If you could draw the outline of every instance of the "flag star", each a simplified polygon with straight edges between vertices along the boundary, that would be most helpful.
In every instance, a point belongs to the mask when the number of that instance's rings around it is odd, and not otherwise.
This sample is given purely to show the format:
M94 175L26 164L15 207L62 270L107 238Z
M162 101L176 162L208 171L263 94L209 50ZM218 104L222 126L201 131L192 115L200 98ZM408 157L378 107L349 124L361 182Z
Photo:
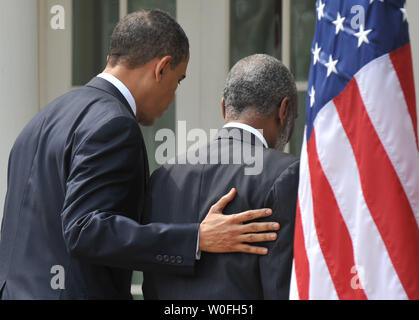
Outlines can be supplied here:
M315 90L313 85L309 94L310 100L310 107L314 107L313 106L315 102Z
M360 27L360 31L354 34L358 39L358 49L364 42L368 44L369 42L368 38L367 37L370 32L372 32L372 29L366 30L364 30L364 25L361 24Z
M322 17L324 17L324 13L325 3L321 3L323 2L320 0L317 9L318 20L321 20Z
M320 57L321 48L317 46L319 45L318 44L316 41L315 47L313 51L313 56L314 62L313 60L313 65L317 65L315 64L319 61Z
M406 8L404 7L399 9L401 10L400 11L402 12L403 16L403 21L407 21L408 17L407 15Z
M338 11L336 20L332 22L336 27L336 34L340 33L339 32L339 31L343 31L344 30L343 23L346 18L345 17L341 17L339 12Z
M326 66L328 70L327 71L327 77L329 77L332 72L336 73L336 74L338 73L336 67L337 62L338 64L338 59L334 60L333 59L331 54L329 57L329 61L324 65Z

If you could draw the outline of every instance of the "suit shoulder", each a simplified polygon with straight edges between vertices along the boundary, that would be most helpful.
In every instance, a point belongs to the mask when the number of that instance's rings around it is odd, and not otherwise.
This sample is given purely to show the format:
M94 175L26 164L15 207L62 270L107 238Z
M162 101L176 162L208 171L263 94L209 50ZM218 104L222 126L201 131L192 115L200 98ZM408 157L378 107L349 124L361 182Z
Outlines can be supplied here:
M82 96L86 96L87 101L88 99L88 104L91 104L91 108L94 113L105 117L114 117L125 116L131 118L135 120L130 112L123 102L110 93L105 91L100 90L92 87L85 86L79 89Z
M45 113L54 114L71 114L75 116L79 115L85 118L91 118L99 120L103 118L107 118L125 115L134 118L130 113L126 106L117 98L108 92L91 87L85 86L70 91L55 99L44 108Z
M264 149L265 151L265 157L269 158L269 160L271 160L275 159L290 163L294 163L295 161L299 161L299 158L291 154L273 149L269 148L270 149Z
M137 121L124 104L110 93L90 87L86 86L69 92L61 98L60 105L65 107L69 107L73 110L70 111L71 117L74 121L73 125L74 125L77 132L90 132L98 129L103 126L109 126L109 122L114 126L130 126L140 131Z
M280 190L284 191L287 190L290 192L292 191L296 193L298 189L299 177L299 169L300 161L297 159L286 167L275 180L273 184L273 189L277 190L277 192Z
M141 131L137 123L132 117L128 117L124 115L120 115L106 118L90 126L85 133L81 135L82 140L87 140L92 137L96 139L103 140L103 143L106 143L112 140L115 141L125 141L132 138L139 143L142 139Z
M269 175L275 174L275 176L279 176L286 170L290 167L297 168L299 167L299 159L294 155L272 149L265 149L264 154L264 170L267 170L269 173Z
M299 177L299 173L300 161L295 157L286 157L287 162L286 165L282 166L280 171L276 176L272 183L270 190L268 193L266 200L269 203L276 203L277 206L279 203L283 210L277 211L286 212L290 214L295 213L295 205L298 193Z

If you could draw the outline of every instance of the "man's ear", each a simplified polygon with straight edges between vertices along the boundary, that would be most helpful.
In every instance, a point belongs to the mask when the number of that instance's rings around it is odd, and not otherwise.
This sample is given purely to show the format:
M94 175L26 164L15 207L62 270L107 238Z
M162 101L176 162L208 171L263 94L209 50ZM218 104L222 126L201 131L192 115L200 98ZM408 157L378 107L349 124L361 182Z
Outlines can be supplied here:
M226 118L226 114L225 101L224 97L221 99L222 113L224 119Z
M290 110L289 102L289 98L287 97L285 97L282 101L279 108L278 109L278 116L280 123L281 128L283 128L285 126L286 120L289 114Z
M170 56L166 56L164 57L159 59L156 65L155 66L155 77L158 83L159 82L160 82L164 73L165 70L167 70L167 67L170 66L171 60L172 62L172 57Z

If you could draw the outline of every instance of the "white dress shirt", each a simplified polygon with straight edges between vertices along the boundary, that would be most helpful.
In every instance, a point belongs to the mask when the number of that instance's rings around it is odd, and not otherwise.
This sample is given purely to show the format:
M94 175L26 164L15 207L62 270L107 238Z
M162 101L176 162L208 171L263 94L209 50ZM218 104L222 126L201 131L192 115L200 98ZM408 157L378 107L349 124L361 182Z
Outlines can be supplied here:
M135 116L136 114L136 105L135 100L133 96L127 87L117 78L113 75L105 72L98 75L96 76L98 77L106 80L115 86L121 93L127 101L129 104Z
M223 128L231 128L231 127L235 128L239 128L247 131L255 135L263 144L266 148L268 148L268 144L267 144L266 140L263 135L260 131L246 124L237 122L230 122L226 124L225 124Z

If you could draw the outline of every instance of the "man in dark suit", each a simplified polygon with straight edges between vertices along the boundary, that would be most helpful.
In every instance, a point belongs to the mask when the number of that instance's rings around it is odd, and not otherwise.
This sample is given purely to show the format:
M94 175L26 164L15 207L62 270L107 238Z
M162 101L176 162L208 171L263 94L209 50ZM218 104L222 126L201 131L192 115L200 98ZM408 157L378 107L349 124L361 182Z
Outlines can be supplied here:
M149 126L165 111L173 100L178 83L185 77L189 56L188 39L179 25L169 15L157 10L136 12L122 19L113 32L107 66L104 72L83 87L65 94L48 105L25 127L15 143L11 152L8 171L8 189L6 197L0 244L0 297L4 299L131 299L130 286L132 270L156 270L181 274L191 274L199 250L211 252L243 252L266 254L266 248L244 245L240 237L242 233L276 230L280 227L266 223L252 223L255 229L243 228L243 222L271 214L265 210L254 210L237 214L236 220L221 213L225 205L234 198L233 192L218 201L202 224L196 222L179 224L163 223L140 225L138 221L144 210L149 175L146 149L138 122ZM269 233L255 234L255 242L269 240ZM222 245L213 239L225 238Z
M274 220L280 223L281 227L276 241L268 244L269 254L265 256L253 256L240 253L215 254L203 252L200 259L196 264L194 276L161 274L158 270L145 271L143 289L145 299L288 299L292 263L294 220L296 209L299 167L299 160L291 155L281 152L291 136L297 112L297 95L295 83L291 74L280 61L267 55L253 55L238 62L229 73L222 102L223 113L226 123L215 140L206 146L187 154L187 158L204 154L199 164L176 164L166 165L156 171L151 177L152 191L151 209L144 214L146 223L156 222L198 223L204 219L211 203L230 188L237 186L237 196L225 209L225 214L260 207L272 207ZM164 202L159 200L159 193L168 194ZM251 162L250 154L257 155L261 151L260 163L255 156ZM241 154L241 161L233 158ZM223 162L224 155L229 161Z

